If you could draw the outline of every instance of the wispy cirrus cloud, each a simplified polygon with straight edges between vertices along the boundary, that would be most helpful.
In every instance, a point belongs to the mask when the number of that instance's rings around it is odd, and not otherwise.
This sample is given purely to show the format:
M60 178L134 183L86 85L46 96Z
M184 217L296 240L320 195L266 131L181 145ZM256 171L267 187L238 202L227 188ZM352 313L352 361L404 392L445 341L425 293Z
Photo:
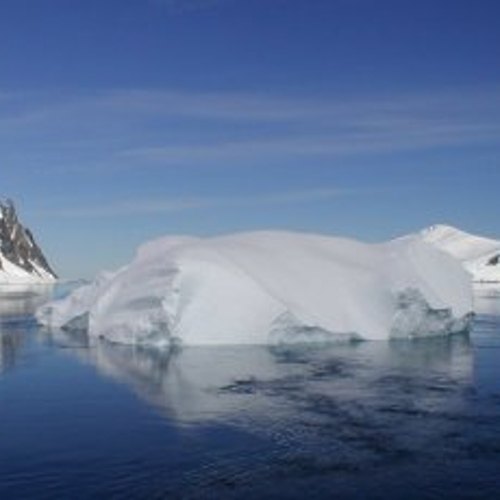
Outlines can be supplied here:
M213 163L237 166L251 162L331 159L402 152L407 151L489 144L495 145L500 134L500 86L389 95L297 97L231 92L192 92L163 89L119 89L97 92L56 95L48 93L0 93L0 130L7 145L3 154L19 169L43 157L45 173L59 168L81 170L92 168L118 170L192 165L197 166Z
M73 218L78 217L86 218L103 217L116 217L138 215L145 215L175 213L215 208L224 208L252 206L292 204L309 203L330 200L338 197L359 194L367 190L355 189L318 188L298 191L280 192L242 196L191 196L176 198L154 199L142 199L126 201L120 201L107 204L93 204L82 207L62 208L55 210L41 210L48 215Z
M500 126L492 125L415 124L403 126L400 122L379 124L378 130L338 132L334 135L292 137L281 139L216 142L212 144L195 144L183 146L173 145L169 146L131 149L120 152L118 156L121 161L144 165L182 166L203 163L209 164L228 163L235 165L290 158L305 158L359 156L372 154L426 149L449 146L464 146L493 141L500 136Z
M290 96L286 97L269 94L241 92L193 92L159 89L119 89L75 98L73 102L67 99L58 105L59 113L66 114L76 111L87 111L91 116L95 113L123 118L129 114L135 117L153 117L163 116L212 120L223 120L246 123L250 121L288 123L300 122L347 126L369 126L388 119L398 119L402 122L448 120L463 122L474 120L498 121L500 108L500 86L480 87L482 88L448 89L431 92L424 92L351 96L333 95L317 97Z
M416 121L457 120L461 122L473 120L500 121L500 86L446 90L427 92L353 96L332 95L315 98L295 97L284 97L270 94L237 92L192 92L164 89L120 89L88 93L69 93L29 92L0 92L1 115L0 122L9 125L13 119L26 124L45 121L57 124L58 120L73 122L84 122L100 118L110 122L126 119L154 120L160 117L205 119L209 121L220 120L238 121L281 122L309 121L324 124L348 126L371 126L388 119L410 123Z

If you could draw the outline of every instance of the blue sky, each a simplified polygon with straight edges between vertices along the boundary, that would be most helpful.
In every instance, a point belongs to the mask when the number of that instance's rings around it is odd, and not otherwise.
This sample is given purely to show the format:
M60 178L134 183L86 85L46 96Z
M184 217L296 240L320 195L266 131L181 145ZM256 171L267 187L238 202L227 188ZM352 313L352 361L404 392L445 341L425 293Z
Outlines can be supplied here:
M103 268L115 268L130 259L137 245L150 238L168 233L213 234L261 228L283 228L351 236L370 241L391 238L437 222L451 223L466 230L500 238L500 62L500 2L489 0L48 0L3 0L0 9L0 196L14 198L25 222L33 229L55 267L64 277L91 276Z

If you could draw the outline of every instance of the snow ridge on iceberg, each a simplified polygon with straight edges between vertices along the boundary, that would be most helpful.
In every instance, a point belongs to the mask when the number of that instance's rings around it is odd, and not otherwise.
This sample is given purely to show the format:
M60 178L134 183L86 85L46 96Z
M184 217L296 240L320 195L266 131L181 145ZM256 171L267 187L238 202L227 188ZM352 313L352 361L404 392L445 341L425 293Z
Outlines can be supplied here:
M472 306L470 278L455 259L416 238L404 238L383 244L371 245L347 239L289 232L265 231L202 239L182 237L167 237L149 242L140 248L135 259L116 273L100 277L63 300L51 303L38 311L39 322L54 328L85 329L91 337L102 337L118 343L167 345L179 342L186 345L215 344L261 344L342 339L380 339L421 336L425 334L426 319L432 318L428 335L440 335L455 332L460 324L466 329ZM406 302L416 300L417 306L410 308Z
M500 241L470 234L453 227L445 225L436 225L420 232L420 236L422 240L451 255L460 261L464 267L472 276L475 283L482 284L486 283L500 285Z

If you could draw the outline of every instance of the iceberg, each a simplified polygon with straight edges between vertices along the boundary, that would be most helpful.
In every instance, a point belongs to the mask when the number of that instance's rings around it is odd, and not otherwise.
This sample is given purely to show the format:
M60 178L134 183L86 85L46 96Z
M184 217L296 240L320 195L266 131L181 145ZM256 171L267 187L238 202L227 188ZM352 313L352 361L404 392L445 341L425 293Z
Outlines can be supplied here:
M407 237L380 244L369 244L343 238L279 231L262 231L207 238L179 237L169 236L148 242L140 248L132 262L113 273L101 274L95 281L81 287L64 299L48 303L37 311L37 319L48 328L85 331L90 337L103 338L116 343L167 346L173 345L271 344L365 339L369 340L444 335L467 329L473 308L470 277L457 260L416 237Z

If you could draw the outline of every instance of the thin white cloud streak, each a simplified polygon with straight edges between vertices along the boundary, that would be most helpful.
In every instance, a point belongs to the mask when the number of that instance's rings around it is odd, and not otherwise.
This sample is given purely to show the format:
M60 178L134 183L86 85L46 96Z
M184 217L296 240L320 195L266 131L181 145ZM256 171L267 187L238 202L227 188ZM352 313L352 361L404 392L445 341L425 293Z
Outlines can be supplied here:
M356 110L351 106L349 110L344 103L328 103L311 100L274 98L269 96L238 93L195 92L191 93L179 91L129 89L104 92L91 95L78 95L65 99L41 93L38 97L38 103L29 98L23 107L22 96L6 94L0 102L4 107L0 116L0 126L10 127L37 126L47 122L56 125L66 122L99 121L113 121L127 119L145 120L169 117L173 118L200 119L209 121L220 120L243 122L253 121L264 122L286 122L298 120L319 119L323 117L343 116Z
M369 123L378 117L399 117L409 119L436 118L450 116L466 119L475 114L494 113L500 111L500 87L493 86L473 89L390 95L380 95L357 97L332 96L318 99L302 98L285 98L269 95L228 92L190 92L156 89L127 89L59 97L46 93L40 93L36 105L36 94L31 93L24 110L20 110L16 117L0 115L0 123L10 124L15 123L35 124L45 120L66 119L71 116L79 120L100 117L108 120L121 119L127 116L149 118L169 116L191 118L204 118L208 120L265 121L277 122L281 121L308 120L335 123L351 124ZM9 101L19 106L24 97L20 94L4 93L4 107Z
M212 197L208 196L198 196L168 199L154 199L138 200L100 205L95 204L84 207L52 210L40 210L46 215L72 218L121 217L126 216L164 214L218 208L223 208L270 205L295 204L325 201L340 197L364 193L367 190L352 189L318 188L306 190L243 196Z
M117 158L118 164L130 162L143 165L184 166L192 164L217 164L229 162L233 165L253 163L257 161L272 161L277 159L315 157L339 157L435 148L449 146L460 146L495 141L500 137L500 126L462 125L428 125L409 128L396 127L392 130L387 122L381 129L364 132L356 131L318 137L303 137L254 141L231 141L205 145L173 146L134 149L122 151Z
M45 93L30 93L24 101L20 93L0 93L0 132L13 143L24 141L32 146L24 153L13 150L10 154L21 165L23 154L40 156L35 147L43 148L43 154L70 158L74 167L66 166L67 170L93 168L114 170L141 167L201 165L217 162L225 162L235 166L253 161L280 160L292 161L297 157L335 157L407 151L478 144L497 144L500 133L500 86L485 87L388 96L381 95L363 98L334 96L327 98L278 98L270 95L218 92L193 93L168 90L116 90L83 95L65 95L58 97ZM88 158L92 158L93 167L89 165Z
M369 122L378 117L398 117L408 119L444 119L448 117L464 120L470 119L476 115L484 119L484 113L492 114L500 112L500 87L493 86L470 89L395 94L388 95L358 96L347 97L336 95L321 98L281 97L270 95L228 92L188 92L165 90L145 90L141 89L117 90L86 98L80 103L75 101L74 106L105 114L117 113L121 116L129 113L135 116L167 116L216 120L287 122L298 120L309 120L316 122L351 124L356 125L365 121ZM70 105L68 109L71 113L76 110ZM496 121L500 117L496 114Z

